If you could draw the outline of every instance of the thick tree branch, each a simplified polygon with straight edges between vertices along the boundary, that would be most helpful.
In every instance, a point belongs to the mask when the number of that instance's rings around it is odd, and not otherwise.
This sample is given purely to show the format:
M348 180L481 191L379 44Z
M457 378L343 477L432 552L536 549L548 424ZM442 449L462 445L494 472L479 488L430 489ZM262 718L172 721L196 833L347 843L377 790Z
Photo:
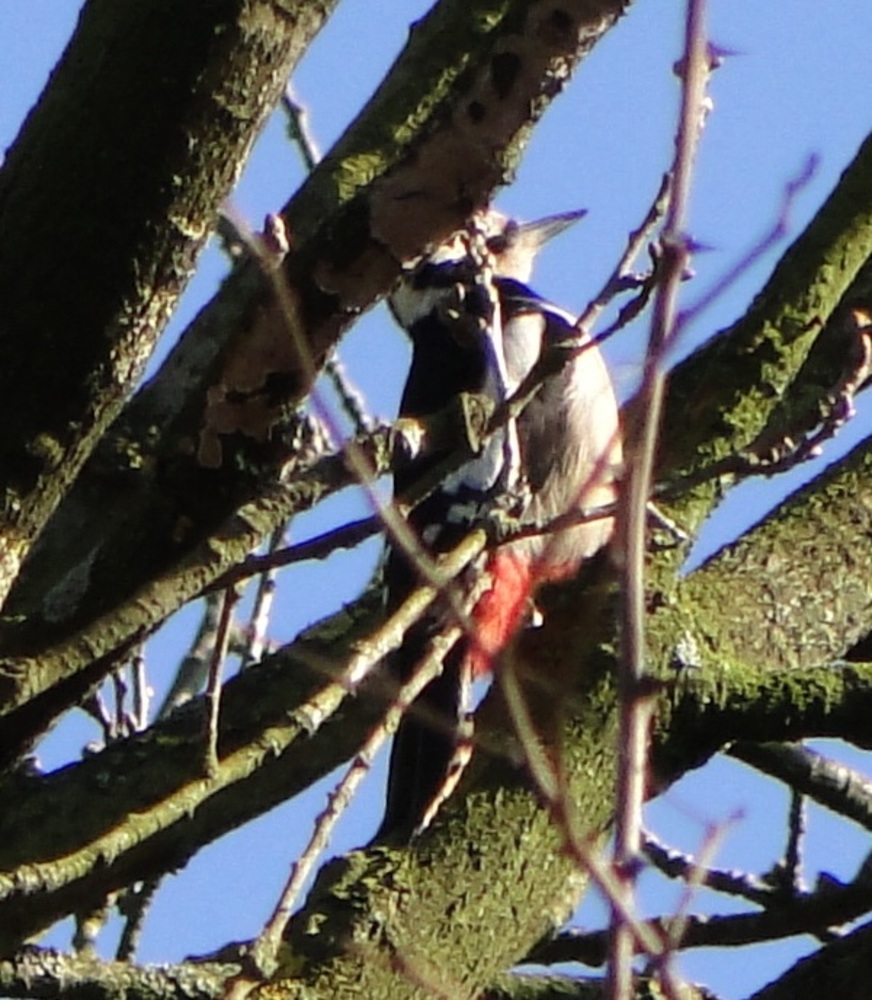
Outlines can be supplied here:
M129 5L90 1L83 9L74 36L40 99L8 154L0 172L0 282L2 366L0 373L0 460L3 507L0 517L0 604L32 542L133 385L194 266L195 257L210 232L219 204L228 194L264 118L279 97L289 73L333 6L332 2L238 2L188 6L157 0Z
M801 386L792 387L799 373L818 386L822 369L802 366L822 330L829 338L839 329L824 326L872 253L872 137L867 138L819 213L783 256L747 314L677 368L670 379L659 466L662 477L696 473L726 457L735 454L757 438L776 413L779 427L794 427L807 419L809 401ZM672 512L688 531L695 531L729 486L730 479L712 481L701 486L676 504ZM782 404L786 397L792 400L791 413L786 413ZM838 376L846 363L834 359ZM819 348L827 351L823 339Z
M139 966L124 962L102 962L92 957L68 955L44 949L30 948L6 961L0 961L0 989L7 998L45 998L49 1000L75 1000L85 994L91 1000L221 1000L226 994L230 980L238 971L238 966L232 964L189 962L168 966ZM487 1000L607 1000L603 981L552 975L509 975L501 977L486 990ZM680 994L682 1000L715 1000L714 995L704 989L688 985ZM640 976L637 994L640 1000L650 999L650 985Z
M862 999L867 985L872 979L872 924L866 923L839 940L802 959L778 979L753 995L749 1000L794 1000L798 997L814 997L833 996Z
M808 667L842 658L869 630L872 619L872 595L867 584L872 577L872 442L866 440L809 484L792 495L756 527L718 553L708 563L675 586L662 606L652 615L651 628L655 635L663 625L663 638L684 634L693 640L699 663L718 672L728 672L732 662L766 663L773 667ZM670 656L660 654L657 659L667 663Z
M63 954L45 949L28 948L10 959L0 962L0 989L7 998L53 998L69 1000L86 995L91 1000L211 1000L221 1000L228 979L237 970L232 965L184 963L168 967L144 967L125 962L106 962L92 956Z

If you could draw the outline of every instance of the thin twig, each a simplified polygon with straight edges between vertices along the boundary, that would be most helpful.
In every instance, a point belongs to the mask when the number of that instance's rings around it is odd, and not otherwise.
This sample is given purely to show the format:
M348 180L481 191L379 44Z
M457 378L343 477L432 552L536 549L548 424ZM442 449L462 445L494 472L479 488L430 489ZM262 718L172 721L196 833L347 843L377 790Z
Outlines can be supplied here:
M371 430L375 422L367 407L364 395L353 383L347 373L337 352L333 351L324 362L323 373L330 382L340 402L343 411L351 423L354 431L358 434L366 433Z
M413 591L377 630L354 644L353 651L334 675L330 683L296 711L294 715L304 720L308 732L313 733L333 714L349 692L353 691L387 655L401 645L407 631L443 593L441 588L425 584ZM448 579L453 579L462 573L466 566L485 550L487 540L484 531L476 530L467 535L455 548L437 559L437 569Z
M72 941L73 950L78 954L93 957L98 936L105 926L109 916L110 898L105 896L100 902L87 912L75 914L75 928Z
M736 871L727 871L703 866L700 860L664 844L649 831L643 834L643 850L648 860L662 873L670 878L679 878L686 881L696 877L698 885L731 896L743 898L763 906L771 901L775 893L772 885L755 875Z
M258 575L257 585L251 611L248 620L245 645L241 657L241 665L244 669L259 661L263 656L266 649L268 629L276 591L277 567L275 563L266 563ZM273 530L268 541L266 556L274 555L281 544L285 534L285 526Z
M705 880L710 868L710 864L720 845L726 830L726 824L720 824L709 828L709 832L703 842L703 846L698 863L690 868L686 874L684 891L665 931L664 954L649 960L649 968L657 970L663 982L669 984L668 991L671 997L678 998L680 991L672 961L682 942L688 925L693 918L690 912L690 907L700 887L706 884Z
M120 961L132 961L140 940L146 914L161 882L160 877L144 881L134 889L128 889L119 902L118 907L120 915L124 917L125 921L116 951L116 959Z
M838 431L857 414L854 403L856 394L868 379L872 370L872 318L866 310L856 308L849 310L844 321L852 341L851 352L838 382L820 403L819 424L813 433L803 434L796 439L781 433L776 440L767 427L734 461L732 469L771 476L788 470L806 461L821 456L825 443L835 437Z
M872 904L872 888L858 880L843 886L833 886L761 912L745 913L722 916L693 916L686 918L681 946L683 950L701 947L733 947L756 944L803 934L833 937L832 928L842 926L866 914ZM608 935L604 932L590 932L569 931L538 945L526 960L546 964L577 961L592 967L602 965L608 957ZM641 937L670 936L673 917L665 916L640 922Z
M296 101L291 82L288 82L282 97L281 104L287 116L287 129L289 137L300 153L306 171L311 172L317 165L321 157L317 145L308 128L308 117L305 108Z
M671 196L672 178L670 173L665 173L657 193L640 225L629 235L627 245L620 259L602 287L581 314L576 322L576 328L589 334L604 310L615 297L631 288L640 289L645 299L624 316L620 324L615 323L593 339L597 345L612 335L638 314L650 294L651 284L647 277L632 276L630 272L638 255L649 241L654 230L666 214Z
M365 399L351 382L340 361L338 352L334 349L324 362L323 373L333 386L343 410L357 433L364 433L372 428L373 420L367 409ZM287 130L289 137L300 153L306 172L310 173L319 163L321 154L308 126L308 115L306 109L296 100L290 80L283 94L281 104L287 116Z
M207 710L205 714L206 728L204 750L204 771L207 776L211 776L217 771L218 761L218 723L220 707L221 677L229 643L233 611L238 599L238 594L234 588L228 588L224 592L214 645L209 665L209 670L205 694Z
M348 523L287 547L263 554L250 556L223 575L211 586L222 587L266 572L273 571L304 561L325 559L338 550L353 548L382 531L382 522L377 516L371 515Z
M201 691L208 673L210 659L216 644L216 637L223 599L224 586L221 591L207 594L204 601L203 611L198 630L189 650L179 663L174 679L157 712L157 718L163 718L173 710L189 700Z
M250 556L209 585L211 591L236 583L269 570L275 570L304 561L325 559L339 549L351 548L382 532L382 521L375 515L353 521L274 552ZM471 528L478 527L484 529L493 545L500 546L525 538L554 533L614 516L616 505L612 503L587 510L583 509L569 511L548 520L513 520L501 512L497 514L485 513L480 523L471 524ZM680 529L654 509L651 516L663 519L662 526L680 535ZM401 497L395 502L405 505Z
M113 692L113 707L114 711L113 722L113 732L116 739L126 735L127 729L125 715L125 706L128 689L124 674L127 664L126 659L116 669L112 671L109 677Z
M633 404L626 435L627 472L620 495L617 526L622 601L621 646L618 670L618 686L620 707L615 860L623 911L634 909L636 866L641 840L641 820L651 699L644 691L645 653L644 631L646 506L651 493L654 458L665 390L664 358L673 338L679 287L690 257L685 225L694 161L703 119L706 84L711 70L706 45L704 25L705 0L688 0L684 55L681 65L682 99L672 171L672 196L666 213L650 337L644 364L642 383ZM610 1000L629 1000L632 995L632 966L634 938L620 914L613 907L609 970Z
M108 710L101 690L97 688L82 701L80 707L87 714L99 725L102 733L103 742L107 745L113 741L114 735L113 719Z
M201 689L209 668L209 661L217 645L219 624L224 598L224 594L213 594L206 598L199 628L190 649L180 663L173 682L159 709L157 719L163 718L178 706L196 695ZM117 909L124 921L116 952L117 960L129 961L133 958L141 935L145 917L162 881L161 877L145 880L136 890L128 889L120 898ZM145 677L138 676L144 669L144 657L141 645L133 659L135 712L142 721L137 731L146 728L148 720L148 690Z
M150 705L153 692L148 682L144 643L140 642L133 650L130 659L131 670L133 682L133 709L134 731L138 732L143 730L148 726Z
M806 801L804 795L792 789L788 822L788 837L782 866L784 887L791 896L798 896L803 890L802 875L802 844L806 829Z

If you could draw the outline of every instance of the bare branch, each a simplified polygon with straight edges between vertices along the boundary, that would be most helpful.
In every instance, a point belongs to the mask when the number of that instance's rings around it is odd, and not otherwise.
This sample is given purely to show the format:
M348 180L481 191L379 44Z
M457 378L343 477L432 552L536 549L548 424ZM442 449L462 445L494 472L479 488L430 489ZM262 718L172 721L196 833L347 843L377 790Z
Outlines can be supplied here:
M872 781L851 768L802 745L737 743L730 747L728 754L765 773L776 778L834 812L856 822L866 829L872 831Z
M663 176L657 193L642 222L630 235L624 252L604 284L578 318L576 325L582 331L591 333L596 322L608 304L618 295L628 290L637 290L638 294L629 304L623 307L617 320L593 339L599 345L638 316L647 303L654 286L652 276L631 276L631 269L636 259L667 212L671 196L672 176L668 173Z
M867 913L872 905L872 890L866 883L856 882L806 895L761 912L712 917L692 916L683 919L684 930L680 945L681 950L700 947L735 947L807 934L818 936L830 933L834 927L847 924ZM589 933L569 931L541 944L528 956L528 960L546 964L575 961L593 967L604 965L607 959L608 934L603 931ZM666 936L671 935L674 918L670 916L645 921L647 932Z
M713 68L708 51L704 25L705 0L688 0L682 66L682 99L672 171L672 196L666 211L650 335L644 363L642 382L628 416L625 438L626 473L619 498L616 539L622 600L620 633L621 649L618 678L620 712L619 735L619 764L616 793L615 860L624 908L632 910L635 890L635 861L640 850L642 805L645 792L645 769L651 701L643 689L646 657L644 631L647 504L651 494L655 453L665 392L665 356L674 340L678 290L691 254L685 230L693 166L705 112L707 82ZM629 1000L632 990L633 940L623 921L614 910L609 977L612 1000Z
M228 588L223 595L213 648L210 657L205 695L206 705L204 736L204 772L208 778L215 777L218 767L218 727L221 697L221 678L229 644L233 612L238 600L238 595L234 588Z
M227 980L237 970L231 965L186 963L170 967L138 967L127 962L105 962L91 956L66 955L48 949L28 948L11 958L0 961L0 988L5 996L17 998L50 997L66 1000L85 995L94 1000L167 1000L220 1000Z
M661 872L669 878L679 878L686 881L692 878L701 886L721 893L746 899L760 905L765 905L772 900L775 890L772 885L754 875L737 871L726 871L702 867L699 861L689 855L665 845L649 831L644 834L643 849L649 861Z
M305 168L309 173L316 167L321 158L321 154L308 126L308 116L305 107L296 100L291 82L287 83L282 98L282 106L287 115L287 124L288 134L292 142L299 151Z

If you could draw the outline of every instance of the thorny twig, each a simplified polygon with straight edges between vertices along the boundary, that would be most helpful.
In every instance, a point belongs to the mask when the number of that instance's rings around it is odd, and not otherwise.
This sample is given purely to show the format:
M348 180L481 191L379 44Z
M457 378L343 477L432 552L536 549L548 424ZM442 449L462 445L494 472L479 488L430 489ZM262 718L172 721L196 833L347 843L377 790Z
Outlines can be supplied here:
M671 196L672 178L671 173L665 173L657 193L640 225L629 235L627 245L620 259L602 287L578 318L576 328L590 334L596 322L609 303L618 295L630 290L638 290L638 295L622 308L617 319L593 339L596 344L600 344L637 317L647 303L655 285L656 265L649 274L635 275L630 272L635 260L646 244L650 241L653 231L660 223L668 208Z
M634 909L636 862L640 848L642 808L651 699L644 693L645 649L644 631L646 507L651 493L654 458L665 390L665 356L675 333L678 289L691 256L685 230L693 166L705 112L707 83L714 66L705 38L705 0L688 0L685 30L685 48L680 70L682 93L672 177L672 195L667 210L661 244L660 272L642 380L625 433L627 473L621 490L617 524L617 542L622 600L618 685L620 706L615 859L617 879L623 911ZM608 979L611 1000L631 1000L634 937L613 903Z

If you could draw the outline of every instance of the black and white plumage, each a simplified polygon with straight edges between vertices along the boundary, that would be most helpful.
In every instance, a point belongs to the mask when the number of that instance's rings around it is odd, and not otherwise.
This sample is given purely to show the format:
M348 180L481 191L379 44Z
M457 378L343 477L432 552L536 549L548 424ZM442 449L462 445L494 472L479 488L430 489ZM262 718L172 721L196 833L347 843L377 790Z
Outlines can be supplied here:
M511 396L530 371L548 340L579 339L571 316L540 297L526 285L536 253L543 243L584 213L568 213L523 226L490 209L476 216L471 229L454 235L406 278L390 298L391 310L412 341L412 361L400 406L400 416L422 417L439 411L461 392L486 393L498 404ZM464 465L413 511L409 521L433 552L449 550L465 533L470 511L510 489L524 497L522 517L544 522L574 509L600 507L615 500L614 478L621 458L617 406L606 366L597 348L590 346L544 383L518 419L495 434L481 455ZM474 651L466 639L460 640L446 659L442 675L431 682L412 711L401 720L392 751L386 809L379 835L408 836L428 822L433 800L440 798L456 745L464 675L486 672L491 658L481 650L499 650L522 621L532 592L539 583L569 577L610 539L612 519L604 518L564 530L514 541L489 554L485 568L494 582L472 611L478 640ZM428 618L412 627L390 665L400 683L411 675L440 623ZM386 572L389 608L396 608L419 581L403 553L391 551ZM399 493L447 456L428 453L395 474L395 489ZM482 259L470 242L477 239L487 249Z

